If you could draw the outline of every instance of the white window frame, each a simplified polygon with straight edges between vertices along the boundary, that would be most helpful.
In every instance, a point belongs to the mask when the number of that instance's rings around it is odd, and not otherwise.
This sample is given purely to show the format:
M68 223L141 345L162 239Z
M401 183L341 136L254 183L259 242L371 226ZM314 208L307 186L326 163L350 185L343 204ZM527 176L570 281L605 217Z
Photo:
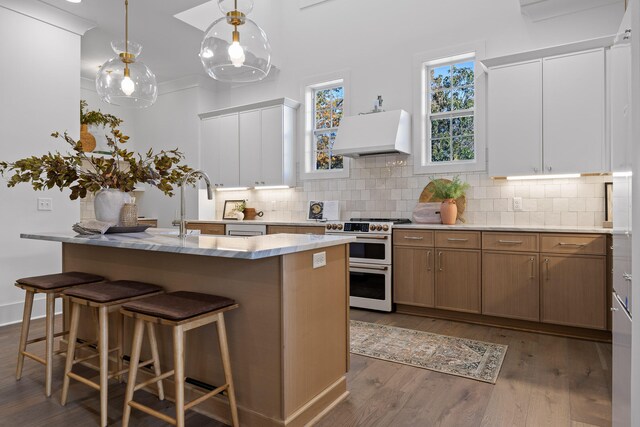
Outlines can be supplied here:
M414 152L417 158L414 164L414 174L422 174L472 172L479 172L486 171L486 126L485 122L486 112L486 73L480 61L485 58L485 42L475 42L467 44L455 46L424 52L414 55L413 66L414 72ZM444 162L431 162L431 150L430 137L431 127L428 121L430 115L427 109L429 105L428 88L429 77L427 73L430 66L460 62L472 56L474 60L475 97L474 108L474 137L475 159Z
M348 178L350 169L350 159L344 156L342 169L316 170L314 166L315 160L315 116L314 91L337 86L342 86L344 91L343 112L343 117L350 115L349 104L348 99L350 91L349 86L349 77L350 73L346 70L327 74L309 77L302 82L302 97L304 100L303 114L304 116L301 141L304 141L304 146L300 158L300 176L302 180L311 179L319 179Z

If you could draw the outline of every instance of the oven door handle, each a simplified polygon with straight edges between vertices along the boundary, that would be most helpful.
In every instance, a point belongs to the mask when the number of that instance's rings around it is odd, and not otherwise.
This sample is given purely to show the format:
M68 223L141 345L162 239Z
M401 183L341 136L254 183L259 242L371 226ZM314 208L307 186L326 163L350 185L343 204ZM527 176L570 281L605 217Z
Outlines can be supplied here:
M355 268L373 270L384 271L386 271L390 268L387 266L380 266L365 264L360 264L350 263L349 266Z
M364 236L356 235L356 240L364 240L368 239L373 240L387 240L389 236L388 235L376 236L370 235L372 236Z

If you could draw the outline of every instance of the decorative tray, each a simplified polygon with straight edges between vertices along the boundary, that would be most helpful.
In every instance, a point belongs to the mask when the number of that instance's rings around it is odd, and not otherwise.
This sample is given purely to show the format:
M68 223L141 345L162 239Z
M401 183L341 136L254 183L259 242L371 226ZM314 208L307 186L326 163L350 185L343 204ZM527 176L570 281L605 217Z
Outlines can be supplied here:
M106 234L129 233L134 233L143 232L147 230L147 229L151 227L150 225L138 225L136 226L131 226L127 227L121 226L114 226L109 228L105 233Z

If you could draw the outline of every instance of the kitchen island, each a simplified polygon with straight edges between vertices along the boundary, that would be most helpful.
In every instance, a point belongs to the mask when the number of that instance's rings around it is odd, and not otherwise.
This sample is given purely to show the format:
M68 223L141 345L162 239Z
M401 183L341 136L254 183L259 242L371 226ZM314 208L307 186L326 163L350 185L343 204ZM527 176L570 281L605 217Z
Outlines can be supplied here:
M227 314L227 330L241 426L303 426L321 416L347 395L345 375L349 366L348 245L352 237L285 234L249 237L191 236L181 239L173 231L160 229L143 233L96 236L78 236L71 232L22 234L22 238L62 242L63 271L82 271L102 275L111 280L125 279L148 282L162 286L168 291L186 290L220 295L235 299L241 308ZM214 324L190 332L187 336L186 375L191 386L187 392L187 399L201 395L205 389L196 386L199 382L215 388L224 382ZM228 405L215 398L193 408L228 423ZM159 328L159 343L163 370L172 366L171 337L169 331ZM132 325L125 323L125 354L129 354ZM94 330L87 312L83 335L91 335ZM325 254L324 265L314 267L314 254ZM171 398L172 380L165 387ZM143 356L148 355L148 349L143 349Z

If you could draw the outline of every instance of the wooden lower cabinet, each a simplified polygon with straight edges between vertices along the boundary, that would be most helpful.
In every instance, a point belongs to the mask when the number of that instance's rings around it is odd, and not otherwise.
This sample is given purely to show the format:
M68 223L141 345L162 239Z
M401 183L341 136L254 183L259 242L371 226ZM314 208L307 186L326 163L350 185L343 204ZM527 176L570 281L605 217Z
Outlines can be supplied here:
M157 228L158 226L158 220L156 219L150 219L138 218L138 225L149 225L150 227Z
M267 225L267 234L318 234L322 235L325 234L325 226L293 226L271 225Z
M605 256L587 256L542 254L540 266L541 298L541 321L547 323L603 330L607 328L606 261Z
M435 308L474 313L481 313L481 252L477 250L460 250L435 248Z
M225 235L225 224L203 223L187 223L186 229L191 230L200 230L201 234L216 235Z
M393 263L394 269L394 302L400 304L404 304L428 307L434 307L434 248L422 248L395 246Z
M535 253L487 252L486 250L483 254L482 273L482 314L494 316L534 321L540 321L539 277L538 266L539 255Z

